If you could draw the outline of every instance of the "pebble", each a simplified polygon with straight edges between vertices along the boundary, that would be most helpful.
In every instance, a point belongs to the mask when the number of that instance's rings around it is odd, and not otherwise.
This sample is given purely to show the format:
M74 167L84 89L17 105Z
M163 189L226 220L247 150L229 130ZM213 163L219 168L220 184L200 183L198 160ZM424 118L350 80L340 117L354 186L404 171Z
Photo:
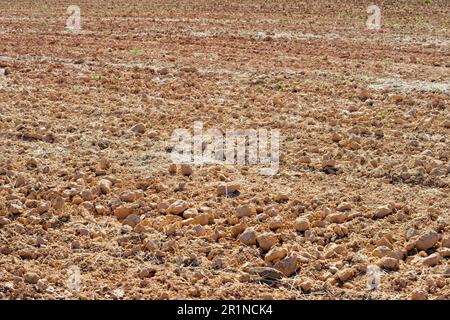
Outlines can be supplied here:
M275 197L275 201L277 202L281 202L289 200L289 195L285 193L278 193Z
M287 277L289 277L297 271L297 262L298 260L296 254L291 256L283 259L275 264L274 267L275 268L280 271Z
M378 261L378 265L383 268L391 270L398 270L399 268L399 259L398 259L391 257L383 257Z
M310 229L310 225L309 221L305 218L297 218L294 222L294 229L298 232L304 232L309 229Z
M377 208L374 214L374 217L377 218L382 218L392 213L392 209L388 206L381 206Z
M444 235L441 242L441 246L444 247L450 248L450 235Z
M239 241L243 244L248 245L252 245L256 244L256 240L257 236L256 235L256 231L252 228L247 228L239 237Z
M77 240L73 240L75 241L72 241L71 245L71 249L75 250L80 249L81 245L79 241Z
M192 167L190 165L186 164L182 164L180 167L180 173L184 176L188 176L192 175L193 171Z
M195 224L202 225L207 225L209 222L209 218L210 220L209 214L205 213L197 215L193 219Z
M428 297L427 293L423 290L422 290L417 289L412 292L411 291L410 298L412 300L427 300L428 298Z
M348 202L344 202L340 204L337 208L338 211L348 211L352 209L352 208L351 204L347 203Z
M342 270L336 273L337 276L341 282L346 282L354 276L354 270L351 268L347 268Z
M276 218L272 218L269 222L269 229L274 230L278 229L284 226L284 224L281 218L279 217L274 217Z
M124 219L122 223L125 225L129 225L130 226L133 228L140 222L140 218L139 215L135 214L130 214Z
M278 239L275 234L269 233L265 233L258 236L257 237L257 241L259 246L263 251L267 251L271 249L274 245L278 243Z
M440 262L441 258L441 256L438 252L434 253L425 258L423 258L422 263L424 265L432 267L436 265Z
M268 252L264 258L264 261L267 263L271 263L275 260L280 260L286 257L288 252L287 251L285 248L275 247Z
M248 216L248 217L256 215L256 209L252 207L245 205L238 208L237 207L236 213L237 217L241 218L244 217Z
M439 239L439 235L433 230L429 230L427 231L421 235L419 237L416 241L415 245L418 250L427 250L431 248L437 243Z
M222 183L217 186L217 188L216 192L217 196L228 195L238 192L240 188L240 184L235 182L231 182L233 183Z
M11 220L5 217L0 216L0 226L4 226L10 224L11 222Z
M81 198L85 201L90 201L94 200L94 197L91 191L92 190L87 189L85 190L83 190L80 194Z
M98 184L98 187L101 193L106 195L107 194L111 192L112 184L112 182L110 180L106 179L101 179Z
M141 123L139 123L135 125L131 128L131 131L136 133L143 134L144 134L146 130L145 126Z
M26 272L24 276L24 281L27 283L31 284L35 284L39 281L39 277L36 273L32 272Z
M169 206L166 210L167 213L169 214L173 214L177 215L181 214L186 210L187 210L189 206L187 202L183 200L177 200Z
M174 163L173 163L169 165L168 172L173 175L176 174L177 170L177 165Z
M119 197L122 201L127 202L133 202L135 201L137 197L136 193L129 191L122 191L124 192L120 193Z
M128 205L123 205L125 206L120 206L114 210L114 215L115 215L117 219L121 220L132 214L134 210L134 208Z

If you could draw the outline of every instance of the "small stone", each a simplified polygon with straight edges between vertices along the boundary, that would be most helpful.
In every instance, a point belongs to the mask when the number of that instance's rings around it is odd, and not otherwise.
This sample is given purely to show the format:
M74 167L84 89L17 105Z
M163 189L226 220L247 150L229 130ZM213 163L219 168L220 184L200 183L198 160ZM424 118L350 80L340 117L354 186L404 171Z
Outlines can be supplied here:
M354 270L351 268L347 268L343 270L342 270L337 273L337 276L341 282L345 282L352 278L354 274Z
M223 183L219 185L218 184L216 192L217 196L228 195L233 194L238 192L240 188L240 185L237 183Z
M275 197L275 201L277 202L281 202L289 200L289 195L285 193L278 193Z
M177 170L177 165L174 163L170 164L170 165L168 169L169 173L173 175L176 174Z
M388 206L382 206L378 207L374 215L375 218L382 218L392 213L392 209Z
M337 208L338 211L350 211L352 208L351 204L347 203L348 202L344 202L340 204Z
M411 293L410 298L412 300L426 300L428 299L427 294L424 290L420 290L416 289Z
M247 228L239 237L239 241L244 244L247 245L252 245L256 244L256 238L257 238L255 230L252 228Z
M86 201L90 201L94 200L94 197L91 191L92 190L86 189L88 190L83 190L80 195L83 200Z
M145 126L141 123L134 125L131 129L132 133L133 132L141 134L144 134L146 130Z
M287 256L287 251L285 248L275 247L268 252L264 258L264 261L267 263L271 263L275 260L280 260Z
M265 233L263 234L262 234L257 237L257 241L259 246L263 251L267 251L271 249L272 247L278 243L278 239L274 234L270 233Z
M121 220L126 218L128 216L133 213L134 209L134 208L128 205L124 205L119 207L114 210L114 215L115 215L117 219Z
M248 217L256 215L256 209L252 207L245 205L238 208L237 207L236 214L238 218L240 218L248 216Z
M0 226L4 226L10 224L11 222L12 221L7 218L2 216L0 216Z
M106 214L107 212L106 206L105 208L103 205L96 205L95 208L96 213L102 215Z
M180 173L184 176L188 176L192 175L193 171L190 165L186 164L182 164L180 167Z
M247 229L247 224L243 222L244 223L241 223L237 224L232 227L231 228L231 233L234 238L235 238L240 234L245 231L246 227Z
M444 247L450 248L450 235L444 235L441 242L441 246Z
M24 281L27 283L31 284L35 284L39 281L39 277L36 273L32 272L26 272L24 276Z
M309 229L310 229L310 225L309 221L305 218L297 218L294 222L294 229L298 232L304 232Z
M71 249L75 250L80 249L81 245L79 241L77 240L73 240L75 241L72 241L71 245Z
M441 256L440 254L436 252L427 257L422 260L422 264L428 266L432 267L436 265L440 262L441 258Z
M286 258L282 260L277 262L273 267L280 271L287 277L289 277L297 271L297 262L298 260L296 255L292 255L292 256Z
M98 184L98 187L101 193L103 194L107 194L111 192L112 184L112 182L110 180L106 179L101 179Z
M133 228L140 222L140 218L139 215L135 214L130 214L124 219L122 223L125 225L129 225L130 226Z
M346 212L339 212L331 214L330 213L327 217L327 221L328 220L333 223L344 223L348 218L348 213Z
M193 218L195 224L203 225L207 225L209 222L209 215L207 213L203 213L198 215Z
M439 239L439 235L433 230L428 230L420 236L419 237L416 241L416 248L419 250L423 250L425 251L431 248L437 243Z
M281 218L279 217L274 217L276 218L272 218L269 222L269 229L274 230L278 229L284 226L284 224Z
M127 202L133 202L135 201L137 197L136 193L129 191L125 191L121 193L120 193L119 197L122 201Z
M45 279L39 279L36 284L37 290L40 292L45 292L47 290L48 286L48 281Z
M256 274L266 281L271 281L278 280L284 277L284 274L278 270L274 268L270 267L254 267L249 269L249 273L254 274Z
M169 214L173 214L177 215L181 214L186 210L187 210L189 206L187 202L183 200L177 200L168 207L166 211Z
M399 268L399 259L398 259L391 257L383 257L383 258L379 260L378 265L383 268L391 270L398 270Z
M144 268L139 271L138 276L142 279L152 277L156 274L156 269L150 268Z

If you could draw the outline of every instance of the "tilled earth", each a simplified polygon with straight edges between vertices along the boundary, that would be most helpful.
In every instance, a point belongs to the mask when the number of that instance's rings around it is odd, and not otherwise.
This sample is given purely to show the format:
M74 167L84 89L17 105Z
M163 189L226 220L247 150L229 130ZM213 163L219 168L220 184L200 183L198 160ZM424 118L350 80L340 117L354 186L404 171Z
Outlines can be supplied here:
M383 24L380 31L366 29L368 1L227 1L121 1L77 0L82 19L80 32L66 30L66 1L1 1L0 6L0 299L450 299L450 217L449 213L450 63L450 2L446 0L422 1L417 0L379 1ZM179 127L193 131L194 121L202 121L205 129L280 129L281 135L279 174L261 177L258 165L171 166L172 132ZM233 194L220 194L223 185L237 189Z

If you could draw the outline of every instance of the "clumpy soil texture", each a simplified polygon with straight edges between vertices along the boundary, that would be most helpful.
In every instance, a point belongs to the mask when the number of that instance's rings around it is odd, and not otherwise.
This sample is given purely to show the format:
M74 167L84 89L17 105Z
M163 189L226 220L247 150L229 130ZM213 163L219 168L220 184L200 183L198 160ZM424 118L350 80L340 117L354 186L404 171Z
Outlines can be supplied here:
M81 32L66 31L66 1L22 1L0 3L0 299L450 299L449 133L450 1L380 1L382 30L366 30L368 1L227 1L106 1L76 0L81 10ZM260 165L171 165L172 131L181 127L192 132L194 121L203 121L204 129L279 129L281 133L279 174L273 176L259 175Z

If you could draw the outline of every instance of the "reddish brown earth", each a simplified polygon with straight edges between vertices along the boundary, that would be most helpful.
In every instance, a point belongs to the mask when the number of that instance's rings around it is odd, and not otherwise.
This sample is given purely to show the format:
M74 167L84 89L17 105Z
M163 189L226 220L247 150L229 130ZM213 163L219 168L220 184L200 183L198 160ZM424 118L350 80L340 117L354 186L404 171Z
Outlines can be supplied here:
M81 9L82 29L78 34L66 30L66 1L1 1L0 6L0 223L0 299L328 299L450 299L450 217L449 213L450 55L450 1L435 0L430 4L417 0L379 1L383 22L381 31L366 31L367 7L373 1L144 1L75 1ZM282 137L280 171L272 177L258 175L258 166L194 166L190 176L169 172L172 131L180 127L192 130L194 121L203 121L205 128L280 129ZM240 194L231 198L215 194L218 183L238 181ZM381 269L380 287L374 290L367 288L368 265L378 265ZM189 210L171 215L167 207L177 200L184 200ZM69 286L74 267L80 270L80 289ZM144 124L141 133L131 130L136 124ZM264 252L263 233L271 251ZM249 216L239 217L241 211L248 211Z

